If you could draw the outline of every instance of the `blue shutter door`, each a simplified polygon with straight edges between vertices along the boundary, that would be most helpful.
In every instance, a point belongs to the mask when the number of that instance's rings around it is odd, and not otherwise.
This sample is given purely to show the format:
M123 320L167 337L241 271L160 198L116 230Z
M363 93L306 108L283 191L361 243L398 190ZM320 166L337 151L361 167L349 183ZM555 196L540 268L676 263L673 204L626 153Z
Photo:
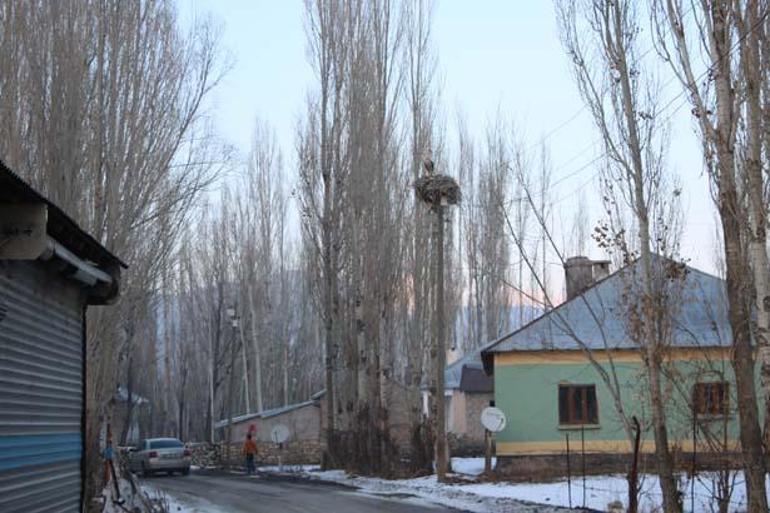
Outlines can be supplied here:
M80 512L82 439L81 420L84 404L82 380L82 311L82 295L76 283L65 279L40 262L22 262L0 261L0 511L7 513Z

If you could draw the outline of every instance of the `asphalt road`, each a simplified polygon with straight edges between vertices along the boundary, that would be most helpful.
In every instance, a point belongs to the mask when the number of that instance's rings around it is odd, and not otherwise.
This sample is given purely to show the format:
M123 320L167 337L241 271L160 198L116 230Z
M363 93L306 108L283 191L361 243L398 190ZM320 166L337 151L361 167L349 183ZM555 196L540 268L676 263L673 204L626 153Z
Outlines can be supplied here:
M269 513L439 513L457 511L425 503L407 496L383 496L366 494L341 485L290 480L271 477L253 477L215 472L198 471L188 476L155 477L144 480L148 485L168 493L196 513Z

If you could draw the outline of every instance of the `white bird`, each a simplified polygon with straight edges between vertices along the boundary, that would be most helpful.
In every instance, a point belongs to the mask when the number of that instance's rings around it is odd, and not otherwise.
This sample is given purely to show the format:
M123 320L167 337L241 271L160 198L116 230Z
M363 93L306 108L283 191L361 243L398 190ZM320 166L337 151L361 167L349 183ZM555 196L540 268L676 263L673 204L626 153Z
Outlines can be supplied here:
M431 157L432 151L428 149L423 159L423 163L425 171L428 176L432 176L434 172L434 163Z

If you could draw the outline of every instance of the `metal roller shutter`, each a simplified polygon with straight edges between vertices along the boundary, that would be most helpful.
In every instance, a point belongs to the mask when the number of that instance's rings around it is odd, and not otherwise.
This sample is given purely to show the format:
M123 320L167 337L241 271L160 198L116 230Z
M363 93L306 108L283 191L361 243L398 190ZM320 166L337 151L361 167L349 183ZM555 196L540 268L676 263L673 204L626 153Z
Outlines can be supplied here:
M74 282L66 280L40 262L0 261L0 512L9 513L78 512L80 507L82 438L81 423L83 408L83 377L82 332L83 298L80 288Z

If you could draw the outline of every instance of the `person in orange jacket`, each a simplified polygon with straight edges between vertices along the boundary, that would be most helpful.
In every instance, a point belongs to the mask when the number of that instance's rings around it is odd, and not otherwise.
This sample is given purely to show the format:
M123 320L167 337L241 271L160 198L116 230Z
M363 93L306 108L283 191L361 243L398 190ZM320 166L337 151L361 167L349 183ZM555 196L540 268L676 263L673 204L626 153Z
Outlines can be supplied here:
M252 434L248 432L246 440L243 447L243 452L246 458L246 470L248 475L255 473L255 457L257 453L257 446L255 442L252 438Z

